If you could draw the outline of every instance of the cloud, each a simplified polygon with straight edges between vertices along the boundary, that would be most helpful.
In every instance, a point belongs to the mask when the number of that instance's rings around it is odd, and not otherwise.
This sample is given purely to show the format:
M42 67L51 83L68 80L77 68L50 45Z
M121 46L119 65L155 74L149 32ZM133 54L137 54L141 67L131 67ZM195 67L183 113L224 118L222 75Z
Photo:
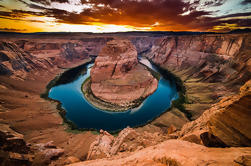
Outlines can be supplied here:
M243 5L246 5L251 3L251 0L244 0L240 3Z
M27 29L21 29L7 28L0 28L0 31L13 32L20 32L27 31Z
M54 18L54 21L58 23L92 25L102 24L127 25L142 28L149 27L153 30L189 30L206 31L211 29L216 26L232 24L236 24L236 26L249 26L250 20L244 17L250 15L251 13L236 9L239 12L231 13L222 13L221 9L227 5L231 5L231 1L221 0L74 0L20 0L27 8L22 10L18 9L14 9L10 12L0 11L0 16L3 17L13 19L24 19L28 15L50 17ZM245 0L240 3L245 6L250 3L250 0Z

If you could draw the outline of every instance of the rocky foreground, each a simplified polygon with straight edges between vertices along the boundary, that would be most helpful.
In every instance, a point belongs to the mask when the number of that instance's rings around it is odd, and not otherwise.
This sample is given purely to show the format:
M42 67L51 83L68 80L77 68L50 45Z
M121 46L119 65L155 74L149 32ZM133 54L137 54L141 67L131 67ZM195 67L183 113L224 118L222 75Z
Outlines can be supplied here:
M153 93L157 89L158 83L157 79L153 77L146 67L138 63L136 47L128 40L113 40L108 42L104 48L101 51L98 57L96 58L95 63L91 70L91 90L94 95L101 100L121 106L125 106L126 109L127 106L134 105L136 100L142 100Z

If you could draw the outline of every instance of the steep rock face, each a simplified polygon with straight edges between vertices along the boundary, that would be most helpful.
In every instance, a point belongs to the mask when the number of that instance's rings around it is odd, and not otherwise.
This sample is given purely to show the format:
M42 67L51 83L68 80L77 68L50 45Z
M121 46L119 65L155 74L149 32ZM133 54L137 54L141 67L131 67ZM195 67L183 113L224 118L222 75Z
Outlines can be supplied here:
M218 103L208 110L203 113L201 117L196 120L191 122L184 125L180 133L181 139L186 140L197 143L203 144L207 146L218 146L222 147L227 146L251 146L251 126L249 123L251 116L251 84L251 80L241 87L239 95L229 96L224 98Z
M246 87L246 92L242 91L241 93L246 95L234 95L238 90L238 88L251 78L251 72L250 55L251 51L250 46L251 37L250 34L244 34L240 35L209 35L165 37L157 40L151 50L145 55L154 62L158 64L162 67L171 71L182 78L187 90L188 102L184 108L196 116L192 119L196 119L205 109L206 111L196 120L184 125L180 134L181 139L209 146L250 146L250 125L247 125L250 118L250 91ZM250 81L244 85L249 88ZM210 106L215 103L217 105ZM220 99L221 101L217 103Z
M113 40L115 41L108 42L106 46L104 47L95 61L95 64L91 71L91 78L93 83L96 82L104 81L114 76L116 77L120 77L120 75L129 71L135 67L138 63L137 58L137 53L135 48L129 41L123 40Z
M106 46L102 49L98 57L96 58L95 63L91 71L91 89L94 95L100 99L104 101L113 103L119 105L126 105L133 101L137 99L144 98L151 94L156 90L158 82L151 74L146 67L138 63L137 56L137 52L135 48L130 41L126 40L114 40L109 42L108 42Z
M235 80L235 82L241 85L247 81L250 77L251 68L250 67L250 55L249 57L250 49L249 45L251 39L250 34L246 34L242 35L207 35L185 36L170 36L158 39L155 43L150 51L145 55L154 62L172 71L175 70L190 70L186 72L191 76L195 78L199 78L203 81L210 82L222 82L231 81Z
M87 58L91 56L98 56L99 52L107 42L113 40L116 35L114 37L110 35L109 36L103 35L105 36L80 34L76 36L67 36L53 35L35 35L14 37L12 36L3 37L0 39L1 43L0 50L0 75L12 75L13 78L17 78L21 79L26 78L29 74L34 71L33 75L37 71L43 68L50 69L56 66L63 68L73 61L79 61ZM136 48L139 53L144 52L150 48L151 48L153 42L156 37L136 36L126 36L126 38L131 41L135 44ZM8 56L13 57L17 58L11 62L6 62L10 59ZM25 62L23 61L29 61L25 64L20 64ZM34 65L30 65L34 61ZM10 37L7 41L6 39ZM11 67L14 66L14 69Z
M1 70L0 75L12 75L12 73L14 77L22 78L26 77L28 72L35 71L43 70L49 68L47 67L52 67L52 63L45 59L39 59L33 56L19 48L15 43L11 42L6 42L2 41L1 43L0 41L0 66Z
M151 49L154 42L157 37L132 37L128 39L133 43L134 47L135 46L138 53L139 54L145 53L146 52L150 50Z
M30 53L34 56L45 57L50 55L52 57L58 56L66 58L68 60L73 60L77 58L83 58L87 56L98 56L99 53L106 43L114 39L114 37L109 37L105 36L101 37L97 37L93 36L89 37L83 37L79 36L79 38L75 38L71 37L72 39L61 38L54 40L56 39L50 39L46 38L43 40L26 40L28 39L14 41L19 47L20 48ZM128 37L124 37L131 41L135 45L137 52L141 53L146 51L150 49L153 43L155 38L151 37L137 37L132 36Z
M51 40L46 39L44 40L26 41L20 40L22 41L16 41L16 42L19 46L21 48L25 51L29 52L32 55L36 57L43 58L47 57L64 59L70 61L77 59L85 58L89 55L87 50L88 46L89 45L84 45L87 44L79 40L64 40L60 39L56 41L57 40Z
M169 36L157 39L150 50L146 53L144 55L162 68L170 71L181 79L186 89L186 96L187 101L184 105L184 107L191 116L191 120L197 119L204 111L208 109L214 104L218 102L225 96L236 94L242 85L251 78L251 60L250 55L251 51L250 47L251 37L250 33L245 34L226 34L204 35L174 36Z
M22 134L18 133L12 129L11 129L9 125L1 123L0 124L0 163L3 165L31 165L32 159L34 157L31 153L30 151L30 147L26 145L26 142L24 141L24 137Z
M18 133L15 131L11 129L9 125L0 123L0 143L1 147L0 149L6 151L21 153L28 153L29 149L25 142L22 134Z

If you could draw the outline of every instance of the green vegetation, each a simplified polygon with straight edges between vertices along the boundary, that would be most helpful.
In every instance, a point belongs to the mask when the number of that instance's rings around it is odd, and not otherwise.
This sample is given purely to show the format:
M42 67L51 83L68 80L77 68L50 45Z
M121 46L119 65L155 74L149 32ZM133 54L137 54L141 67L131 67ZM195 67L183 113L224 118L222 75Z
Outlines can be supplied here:
M188 100L186 96L186 87L184 85L183 81L177 76L172 73L166 69L163 68L158 65L157 65L152 61L149 59L148 59L151 63L155 65L155 66L161 74L165 79L171 79L176 85L176 86L179 96L177 99L172 102L172 107L174 107L178 109L185 114L187 118L191 120L192 115L191 114L191 113L186 110L184 104L188 103Z
M68 128L67 131L74 133L76 133L86 131L85 129L80 129L71 121L66 118L66 112L62 107L60 102L56 100L54 100L48 97L49 93L49 90L53 87L61 84L65 84L74 80L75 79L77 79L79 75L86 73L86 66L93 61L89 61L79 66L69 69L58 75L52 80L50 81L46 87L46 88L45 92L40 95L41 98L52 101L57 102L57 108L59 111L59 113L63 120L64 124L67 124Z
M169 157L167 158L168 157L164 157L156 159L154 157L154 161L165 165L168 166L180 166L180 165L177 160L173 159Z
M48 97L49 93L49 90L56 85L56 83L60 77L62 75L57 75L54 79L50 81L46 87L46 88L45 92L40 95L41 98L43 98L47 100L52 100Z

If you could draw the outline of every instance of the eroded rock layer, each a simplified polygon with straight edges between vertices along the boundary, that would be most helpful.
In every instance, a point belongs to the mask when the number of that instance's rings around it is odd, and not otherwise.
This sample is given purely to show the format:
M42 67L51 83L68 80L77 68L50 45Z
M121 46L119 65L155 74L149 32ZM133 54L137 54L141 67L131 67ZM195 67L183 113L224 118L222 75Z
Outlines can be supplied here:
M217 146L221 147L230 146L251 146L251 125L249 125L250 118L251 112L251 79L240 89L240 94L223 98L220 102L216 104L211 108L203 113L201 117L196 120L189 123L185 124L181 131L180 135L181 139L196 143L203 144L207 146Z
M104 101L116 104L121 106L125 106L138 99L142 99L150 95L156 90L158 82L151 74L146 67L138 63L137 56L137 52L135 47L130 41L126 40L115 40L108 42L106 46L102 49L98 57L96 58L95 63L91 70L91 89L94 95L98 98Z
M187 74L189 77L198 78L202 81L207 82L224 82L231 81L237 84L242 85L251 77L250 72L251 72L250 47L250 35L246 34L240 35L231 35L201 35L191 36L169 36L161 38L155 41L155 43L150 51L145 55L150 59L157 64L170 70L175 72L175 70L184 70L183 75Z

